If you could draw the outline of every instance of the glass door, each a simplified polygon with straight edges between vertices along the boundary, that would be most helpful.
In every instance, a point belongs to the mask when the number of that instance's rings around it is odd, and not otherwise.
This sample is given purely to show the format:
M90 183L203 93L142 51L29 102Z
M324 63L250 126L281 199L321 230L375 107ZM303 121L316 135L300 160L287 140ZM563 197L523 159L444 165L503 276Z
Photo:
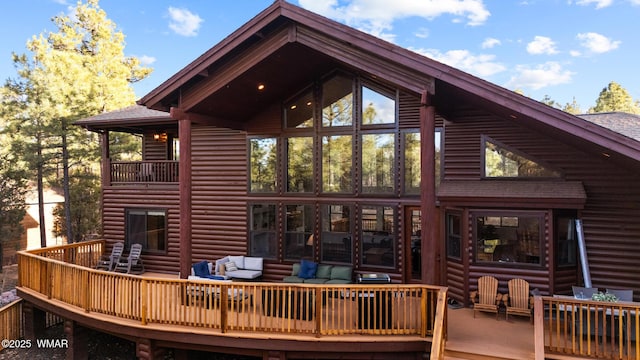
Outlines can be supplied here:
M407 283L417 283L421 282L422 266L421 256L422 249L421 212L420 207L410 207L406 209L405 219L405 223L407 227L405 232L406 262L407 266L405 271Z

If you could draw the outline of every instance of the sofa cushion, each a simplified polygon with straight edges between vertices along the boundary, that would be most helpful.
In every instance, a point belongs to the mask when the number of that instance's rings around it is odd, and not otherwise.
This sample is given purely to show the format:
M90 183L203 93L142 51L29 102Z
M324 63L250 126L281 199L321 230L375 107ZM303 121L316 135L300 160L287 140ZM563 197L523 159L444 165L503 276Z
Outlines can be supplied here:
M263 269L263 258L259 257L245 257L244 260L244 269L251 270L257 270L262 271Z
M317 278L321 278L328 279L331 277L331 270L333 266L331 265L322 264L318 264L315 277Z
M301 266L300 263L294 263L292 267L291 277L292 276L298 277L297 276L299 275L300 267Z
M298 276L304 279L308 279L315 278L318 265L317 263L302 259L301 264L300 270Z
M205 261L203 261L193 264L193 271L195 276L202 277L206 277L210 275L209 266L209 262Z
M230 261L225 264L226 275L232 275L229 273L240 270L234 261Z
M351 282L352 280L352 268L348 266L333 266L331 270L331 274L330 279L333 280L345 280Z
M335 279L331 279L327 281L326 280L326 284L350 284L352 283L351 280Z
M229 257L229 261L230 261L234 262L239 269L246 269L244 261L245 257L241 255L242 256L231 256L231 255L227 257Z
M226 263L230 261L228 256L225 257L221 259L215 261L215 273L216 275L220 275L222 271L221 272L221 268L223 268Z
M328 280L328 278L313 278L309 279L304 279L304 283L307 284L323 284L327 282Z
M246 279L250 280L258 278L262 276L262 271L256 270L251 270L239 269L235 271L228 271L226 275L231 278L242 279Z
M293 276L288 276L284 277L283 282L286 283L303 283L304 281L305 280L301 278L296 275L297 276L291 275Z

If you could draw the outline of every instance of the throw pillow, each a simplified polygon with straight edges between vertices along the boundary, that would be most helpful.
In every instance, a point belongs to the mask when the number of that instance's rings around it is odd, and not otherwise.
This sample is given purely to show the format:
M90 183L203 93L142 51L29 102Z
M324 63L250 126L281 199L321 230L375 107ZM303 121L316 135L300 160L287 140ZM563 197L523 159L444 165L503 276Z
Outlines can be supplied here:
M302 259L301 263L300 270L298 277L305 279L310 279L315 278L316 273L318 264L314 262Z
M226 272L237 271L238 269L235 262L231 261L230 261L225 264Z
M208 262L206 261L202 261L193 265L194 275L200 277L206 277L211 274L209 272Z

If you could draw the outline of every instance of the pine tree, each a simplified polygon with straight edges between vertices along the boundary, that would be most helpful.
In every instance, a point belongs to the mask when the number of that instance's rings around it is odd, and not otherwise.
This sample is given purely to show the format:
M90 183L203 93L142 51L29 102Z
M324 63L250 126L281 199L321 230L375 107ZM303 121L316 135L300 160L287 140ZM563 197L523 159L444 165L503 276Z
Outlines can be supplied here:
M589 113L616 112L624 112L634 114L640 114L640 105L638 101L634 101L627 91L627 90L617 83L612 81L608 85L607 87L602 89L596 101L596 105L589 109Z
M37 148L36 159L25 158L31 169L38 169L39 195L42 191L41 181L54 166L63 170L62 182L65 195L65 215L68 242L76 237L72 234L69 180L69 168L83 167L90 171L98 168L99 146L96 136L72 125L73 121L103 112L115 110L133 104L136 97L130 84L147 77L152 69L141 67L137 58L124 56L124 34L116 29L115 25L98 5L98 0L87 0L86 4L79 1L72 16L62 15L52 18L58 32L46 32L29 40L26 46L31 55L14 55L14 62L18 70L18 79L8 81L5 90L6 98L12 100L3 105L3 111L15 131L14 147L24 146L24 141L36 139ZM128 141L123 134L121 142Z

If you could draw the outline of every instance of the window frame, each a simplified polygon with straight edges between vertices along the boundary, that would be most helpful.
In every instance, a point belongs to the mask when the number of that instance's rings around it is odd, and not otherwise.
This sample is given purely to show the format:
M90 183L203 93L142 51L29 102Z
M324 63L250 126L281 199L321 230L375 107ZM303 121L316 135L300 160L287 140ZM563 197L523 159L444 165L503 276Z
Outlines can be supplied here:
M281 138L274 136L254 136L247 138L247 165L248 173L247 192L252 195L271 195L279 193L280 178L279 171L281 157L280 152ZM273 191L255 191L252 189L253 185L252 172L252 141L257 140L268 140L271 139L276 140L274 149L275 155L275 162L273 171L274 175Z
M144 212L145 222L145 236L144 243L141 243L143 252L145 253L162 254L167 254L168 248L168 208L135 207L125 208L124 218L125 222L124 237L125 249L130 249L131 245L140 242L132 242L131 235L131 230L130 226L132 226L130 216L132 212ZM161 239L165 249L152 249L148 247L149 240L148 239L148 235L149 231L147 226L148 224L148 217L150 212L163 212L164 222L162 230L163 234L163 239Z
M564 176L563 172L543 161L522 151L521 151L496 140L489 136L483 134L481 137L481 147L480 151L481 163L481 179L490 180L511 180L524 179L533 180L531 179L540 180L562 179ZM558 176L487 176L486 152L487 150L486 143L489 142L514 154L515 155L531 161L544 168L546 171L556 173Z
M349 204L329 203L320 204L321 218L321 223L319 232L320 234L320 261L324 263L349 264L353 264L354 254L354 238L353 233L355 217L354 206ZM348 229L345 231L335 231L325 230L326 218L334 213L325 211L333 206L339 206L343 208L347 208L349 212L348 221ZM348 262L343 262L338 260L325 258L325 246L329 247L325 243L328 236L327 234L338 234L338 237L343 236L343 247L348 250ZM329 225L331 228L331 220L329 220ZM344 240L348 240L348 243ZM339 248L339 242L337 246Z
M470 211L470 218L472 222L472 254L471 263L481 266L506 267L537 268L544 268L546 265L544 256L546 239L545 238L546 230L549 226L547 222L549 215L548 211L500 209L474 209ZM537 218L539 223L538 226L538 253L539 261L536 263L513 261L484 261L478 259L478 253L480 250L480 238L478 234L478 217L492 217L509 218L518 217ZM509 227L507 224L505 227Z
M277 260L281 244L280 236L281 230L278 223L280 215L278 204L275 202L268 201L266 202L248 202L248 212L247 216L248 224L248 249L247 249L249 256L257 256L272 260ZM273 228L268 227L264 229L254 229L254 214L253 210L255 206L273 206L273 213L274 217L273 222ZM268 241L266 253L262 252L256 252L254 244L254 235L257 233L261 233L272 234L274 243L273 249L271 249L271 245Z
M398 210L396 207L389 204L370 204L368 203L359 205L358 217L359 227L359 234L360 266L364 268L387 269L396 269L397 265L398 242L401 235L398 228L399 218ZM375 247L371 247L366 250L365 241L369 236L368 234L365 238L365 232L373 232L371 244L375 245L375 235L386 236L391 236L391 243L390 245L392 264L388 266L382 264L378 264L365 262L365 258L366 252ZM383 222L385 218L384 209L388 208L392 210L392 221L389 232L385 235L384 222L383 225L383 230L365 230L364 221L364 208L378 208L383 210ZM389 253L387 252L380 254L372 254L380 257L381 263L383 257ZM386 239L381 239L379 244L381 249L383 245L382 242Z

